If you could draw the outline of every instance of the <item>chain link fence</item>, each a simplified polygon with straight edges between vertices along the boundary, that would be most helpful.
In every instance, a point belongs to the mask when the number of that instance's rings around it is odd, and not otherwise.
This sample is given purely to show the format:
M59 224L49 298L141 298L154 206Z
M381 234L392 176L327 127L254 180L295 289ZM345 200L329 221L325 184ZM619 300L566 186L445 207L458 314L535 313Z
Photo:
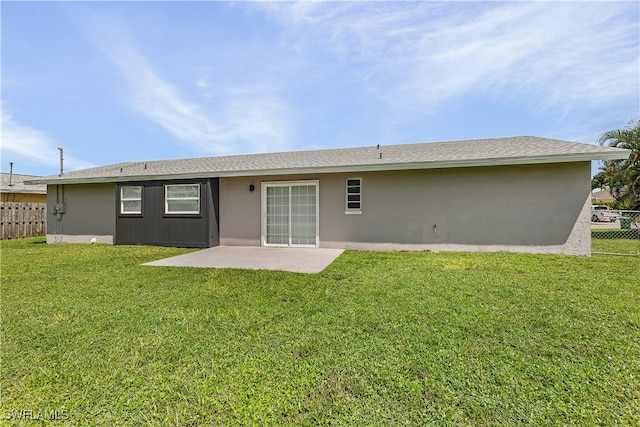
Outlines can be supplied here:
M620 210L607 211L606 216L592 212L591 232L592 236L592 254L598 254L629 255L640 256L640 211Z

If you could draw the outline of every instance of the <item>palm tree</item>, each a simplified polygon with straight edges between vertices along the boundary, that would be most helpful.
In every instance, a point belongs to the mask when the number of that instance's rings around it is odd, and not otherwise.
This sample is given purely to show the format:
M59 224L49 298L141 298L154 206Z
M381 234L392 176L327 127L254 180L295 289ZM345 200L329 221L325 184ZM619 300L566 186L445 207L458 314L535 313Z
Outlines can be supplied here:
M632 151L628 159L605 161L599 172L594 178L593 183L606 184L609 188L612 195L615 198L619 208L636 210L640 209L640 120L634 123L633 120L626 129L620 129L608 131L604 133L599 137L598 142L601 146L606 144L612 147L624 148Z

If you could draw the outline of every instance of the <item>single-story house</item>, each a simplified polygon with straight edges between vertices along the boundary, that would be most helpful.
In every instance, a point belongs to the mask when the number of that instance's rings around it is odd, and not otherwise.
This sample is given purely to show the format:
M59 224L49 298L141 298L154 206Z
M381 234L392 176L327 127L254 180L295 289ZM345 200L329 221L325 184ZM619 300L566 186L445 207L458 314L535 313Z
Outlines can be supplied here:
M591 161L626 158L629 150L528 136L502 138L257 154L120 163L45 177L36 181L47 185L49 217L47 226L49 242L104 242L113 244L156 245L205 248L219 245L270 246L294 246L363 249L484 251L508 251L590 255L590 201Z
M591 195L591 202L595 205L601 203L605 203L614 202L615 200L611 193L609 188L601 188L592 190Z
M0 173L0 202L42 203L46 203L47 199L47 188L45 184L33 185L28 185L24 182L40 179L40 176L9 173Z

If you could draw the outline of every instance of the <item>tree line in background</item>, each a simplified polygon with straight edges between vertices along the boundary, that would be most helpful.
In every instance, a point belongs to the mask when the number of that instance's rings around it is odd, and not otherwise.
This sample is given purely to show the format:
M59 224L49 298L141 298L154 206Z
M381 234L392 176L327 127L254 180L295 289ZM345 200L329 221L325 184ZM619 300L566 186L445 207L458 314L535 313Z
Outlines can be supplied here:
M601 135L598 140L598 144L632 150L627 159L605 161L599 172L592 178L592 189L599 188L607 189L615 199L614 208L619 209L640 210L640 119L636 122L631 121L627 128L608 131Z

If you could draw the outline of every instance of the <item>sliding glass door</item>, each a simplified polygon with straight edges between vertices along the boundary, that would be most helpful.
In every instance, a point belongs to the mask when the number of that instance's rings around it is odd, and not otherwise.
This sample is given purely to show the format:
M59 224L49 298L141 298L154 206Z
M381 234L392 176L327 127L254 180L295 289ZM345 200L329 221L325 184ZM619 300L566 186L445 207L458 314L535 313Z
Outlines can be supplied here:
M285 182L263 183L263 235L262 240L264 245L285 246L298 246L317 247L318 221L317 217L318 207L318 181L297 181L295 182Z

